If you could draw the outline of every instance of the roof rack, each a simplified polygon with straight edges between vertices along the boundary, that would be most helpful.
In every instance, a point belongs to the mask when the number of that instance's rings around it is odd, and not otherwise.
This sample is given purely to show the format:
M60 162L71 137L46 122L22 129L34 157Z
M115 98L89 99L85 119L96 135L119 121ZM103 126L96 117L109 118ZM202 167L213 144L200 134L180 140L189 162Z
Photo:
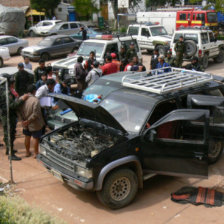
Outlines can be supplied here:
M192 26L185 27L183 26L178 29L180 30L189 30L187 29L192 30L210 30L210 27L204 26L198 26L190 27Z
M213 80L213 76L210 74L202 72L198 72L189 70L182 69L169 67L166 67L166 68L151 70L151 76L147 75L144 74L146 73L140 73L123 76L122 83L123 86L154 93L161 94L171 92L175 90L180 90L189 87L197 86ZM168 71L166 70L170 70L169 72L165 72L163 71Z

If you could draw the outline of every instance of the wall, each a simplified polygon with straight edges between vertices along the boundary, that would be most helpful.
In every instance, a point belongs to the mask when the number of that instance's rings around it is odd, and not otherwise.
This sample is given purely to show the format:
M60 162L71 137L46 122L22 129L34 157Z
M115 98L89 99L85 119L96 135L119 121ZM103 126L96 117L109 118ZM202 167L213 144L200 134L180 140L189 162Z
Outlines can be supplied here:
M0 4L4 6L13 7L19 7L30 6L30 0L0 0Z

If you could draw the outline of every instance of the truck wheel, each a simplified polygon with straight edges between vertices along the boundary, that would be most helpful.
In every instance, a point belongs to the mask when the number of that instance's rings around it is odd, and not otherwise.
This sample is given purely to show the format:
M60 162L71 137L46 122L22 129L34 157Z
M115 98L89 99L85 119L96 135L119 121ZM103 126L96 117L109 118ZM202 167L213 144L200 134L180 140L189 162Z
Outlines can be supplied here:
M105 180L102 190L97 192L98 199L105 205L112 209L118 209L124 207L132 202L132 201L135 197L137 193L138 187L138 180L136 175L132 170L128 169L120 169L111 173Z
M4 63L2 58L0 58L0 68L3 67Z
M205 70L208 66L208 59L209 61L208 56L209 55L205 54L202 59L202 65Z
M41 55L41 59L45 61L48 61L50 59L50 55L47 53L42 53Z
M197 51L197 46L195 42L191 40L187 40L186 42L185 40L186 51L187 52L185 52L188 57L191 57L195 55Z
M223 142L221 141L212 140L210 141L209 142L208 158L208 163L211 164L213 164L218 161L222 154L223 150Z
M220 63L222 63L224 60L224 50L220 49L220 51L217 57L214 58L215 62Z
M163 45L160 45L156 46L157 51L158 49L159 55L164 55L165 57L166 51L166 50L164 46Z

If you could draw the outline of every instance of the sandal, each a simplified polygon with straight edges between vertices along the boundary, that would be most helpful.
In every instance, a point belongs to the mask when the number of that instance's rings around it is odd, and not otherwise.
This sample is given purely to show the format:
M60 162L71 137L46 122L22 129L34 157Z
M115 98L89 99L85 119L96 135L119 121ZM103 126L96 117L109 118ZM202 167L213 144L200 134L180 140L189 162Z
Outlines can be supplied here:
M25 157L30 157L31 155L30 151L29 153L26 153Z

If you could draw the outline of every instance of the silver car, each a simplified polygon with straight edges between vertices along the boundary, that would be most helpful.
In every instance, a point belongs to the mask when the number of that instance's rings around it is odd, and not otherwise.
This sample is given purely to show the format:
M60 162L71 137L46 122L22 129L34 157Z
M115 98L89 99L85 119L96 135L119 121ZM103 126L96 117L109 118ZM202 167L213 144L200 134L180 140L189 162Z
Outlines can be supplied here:
M83 24L82 24L79 22L62 22L60 23L59 23L52 27L50 30L41 32L41 35L45 36L54 35L61 35L59 34L66 35L70 35L76 33L78 33L80 31L80 27L83 27L88 28Z
M8 36L4 35L5 36L0 36L0 46L3 46L8 48L9 50L10 55L17 54L21 54L22 49L28 46L28 41L24 39L20 39L16 37L12 36Z

